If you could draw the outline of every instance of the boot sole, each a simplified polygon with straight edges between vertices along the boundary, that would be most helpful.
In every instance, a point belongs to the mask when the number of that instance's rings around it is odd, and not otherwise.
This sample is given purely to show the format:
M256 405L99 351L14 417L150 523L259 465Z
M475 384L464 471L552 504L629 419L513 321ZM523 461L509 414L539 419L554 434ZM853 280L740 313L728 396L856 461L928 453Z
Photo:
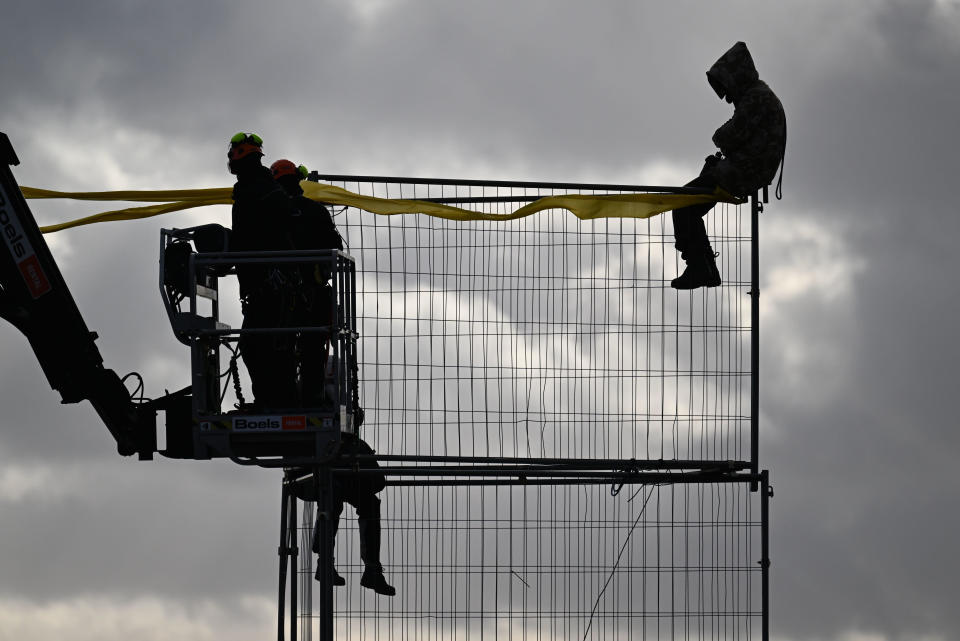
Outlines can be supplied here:
M671 287L676 290L681 291L688 291L704 287L710 288L719 286L723 283L719 280L715 282L709 282L699 283L695 285L689 286L683 285L679 286L673 281L671 281Z
M365 581L361 579L361 586L371 590L378 594L390 597L395 596L396 592L395 588L389 585L390 591L379 589L377 585Z

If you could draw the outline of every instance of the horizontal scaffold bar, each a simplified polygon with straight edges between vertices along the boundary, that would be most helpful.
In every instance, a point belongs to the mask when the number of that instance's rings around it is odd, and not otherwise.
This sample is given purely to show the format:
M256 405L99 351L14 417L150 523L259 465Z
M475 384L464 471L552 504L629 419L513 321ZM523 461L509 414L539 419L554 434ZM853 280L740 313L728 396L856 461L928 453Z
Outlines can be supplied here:
M758 482L759 476L754 474L714 475L707 475L683 473L652 473L630 477L604 478L591 477L573 478L536 478L532 479L508 478L491 479L485 478L468 478L386 479L387 486L404 487L522 486L562 486L611 485L615 484L632 485L651 485L713 483L729 484Z
M287 460L287 482L297 482L309 478L314 467L326 466L336 476L384 474L389 485L403 486L564 485L693 483L730 483L755 481L752 475L742 472L749 467L749 462L733 461L636 461L617 459L577 459L565 461L561 459L510 459L499 456L499 460L528 460L551 461L548 465L526 465L493 463L468 465L409 465L360 468L361 459L368 463L376 460L387 462L392 459L426 458L484 460L484 457L419 457L395 455L366 456L309 463L302 462L293 467ZM260 461L264 466L270 467L267 461Z
M392 462L443 463L465 464L470 463L528 465L561 465L567 467L580 467L592 469L609 469L613 470L634 469L688 469L721 468L732 471L750 468L750 463L746 461L739 461L660 459L647 460L642 459L598 458L500 457L442 455L361 455L349 458L362 462L375 460L379 463Z
M443 466L425 467L402 466L398 467L354 468L332 467L331 472L337 476L382 474L386 476L469 477L496 477L541 478L574 478L593 477L611 480L652 475L673 474L692 476L697 475L730 475L730 471L714 468L701 470L644 472L634 471L603 471L584 469L569 469L529 467L485 466L478 465L466 467Z
M694 460L590 459L460 456L438 455L371 455L339 456L333 454L319 458L253 458L231 457L237 464L270 468L286 468L290 480L310 476L312 468L329 467L334 474L381 473L390 476L527 476L535 477L572 475L617 478L651 471L668 474L717 474L728 475L750 469L750 461L722 460ZM411 463L406 465L362 467L374 463Z
M333 456L322 459L240 459L237 463L269 467L304 468L302 476L309 475L309 468L320 466L331 466L334 473L363 472L362 464L374 463L410 463L415 465L390 466L366 469L387 474L410 475L417 471L431 475L443 474L484 476L496 471L504 475L526 474L540 475L567 471L600 473L607 472L619 475L647 470L670 471L703 471L730 473L749 469L750 461L690 460L591 459L587 458L568 459L558 458L457 456L447 455L358 455L338 457Z
M708 194L713 192L687 187L631 185L623 184L591 183L488 180L405 177L331 174L323 174L312 172L307 179L312 181L397 184L451 186L492 187L535 189L591 190L689 194Z

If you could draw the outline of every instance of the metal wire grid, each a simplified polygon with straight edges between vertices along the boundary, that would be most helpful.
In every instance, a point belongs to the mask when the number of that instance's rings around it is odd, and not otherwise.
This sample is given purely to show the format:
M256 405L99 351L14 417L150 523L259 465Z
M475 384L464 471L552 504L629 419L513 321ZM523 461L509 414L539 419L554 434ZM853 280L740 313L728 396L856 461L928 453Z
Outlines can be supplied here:
M749 222L738 207L719 205L706 219L725 283L719 288L678 294L668 284L682 268L674 249L669 215L643 220L579 221L566 212L553 211L510 222L456 222L415 215L383 217L348 208L336 212L336 222L358 264L361 400L367 414L362 436L385 454L709 460L746 460L750 457L749 350ZM356 520L347 506L337 541L338 567L349 585L336 591L336 637L366 639L592 638L751 639L761 615L758 523L747 484L684 484L663 486L629 486L614 498L606 485L388 487L383 493L384 563L400 594L388 600L361 589ZM506 213L533 197L566 193L616 193L620 190L370 181L334 183L354 192L383 197L468 202L462 206L487 213ZM309 534L314 514L304 507L300 577L300 638L313 639L316 627Z
M354 209L339 210L334 217L358 266L361 400L367 417L363 435L379 452L391 454L721 460L749 460L750 222L738 206L719 205L706 219L725 284L688 293L672 290L668 283L683 267L674 249L670 213L646 220L618 219L580 221L566 211L555 210L508 222L459 222L418 215L380 216ZM460 206L487 213L507 213L534 197L567 193L620 193L615 191L374 182L339 182L339 186L364 194L394 198L456 200L492 199Z
M334 631L337 639L538 639L758 639L761 620L758 497L742 483L628 486L612 497L609 486L467 487L388 487L384 494L384 556L388 575L399 591L395 598L380 597L359 586L360 565L356 519L347 506L336 546L337 565L348 586L336 589ZM311 590L315 557L304 552L299 572L301 589L299 639L319 638ZM305 506L301 530L301 550L306 552L313 521L312 507Z

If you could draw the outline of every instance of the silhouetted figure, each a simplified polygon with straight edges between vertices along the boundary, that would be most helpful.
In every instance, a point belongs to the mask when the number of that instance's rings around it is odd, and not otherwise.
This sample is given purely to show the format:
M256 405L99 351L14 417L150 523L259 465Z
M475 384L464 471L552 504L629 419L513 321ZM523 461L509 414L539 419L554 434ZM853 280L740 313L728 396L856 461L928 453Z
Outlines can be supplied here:
M381 472L335 476L333 482L333 503L332 526L335 539L344 502L351 504L357 512L361 559L365 565L360 585L386 596L394 596L397 592L386 580L380 559L381 539L381 515L379 493L385 488L386 478ZM326 207L304 196L299 182L307 176L307 168L282 158L271 165L272 175L290 197L297 210L292 219L293 241L296 248L302 250L327 249L343 249L343 242ZM295 311L297 323L305 326L325 326L333 324L336 302L329 283L331 275L328 269L316 264L308 264L300 268L301 287ZM329 336L322 333L303 333L299 338L301 395L304 406L313 407L331 405L326 383ZM372 455L376 453L366 442L350 433L344 431L341 435L340 454L348 459L360 455ZM302 500L317 500L312 475L295 484L294 493ZM344 400L353 404L355 430L363 424L363 411L356 397ZM313 538L313 551L320 555L320 513ZM360 470L378 470L379 466L375 460L358 462ZM335 586L345 586L345 580L333 567L332 581ZM323 562L318 559L316 579L320 581Z
M385 596L395 596L396 589L387 583L380 560L381 536L381 524L380 499L375 495L385 488L385 478L382 473L340 477L334 480L334 490L335 510L333 522L334 537L337 531L344 501L352 505L357 512L360 547L360 555L364 565L364 571L360 581L361 585ZM350 455L373 455L375 452L364 440L344 433L341 452ZM333 584L338 585L345 585L345 580L333 569ZM373 469L380 467L375 461L361 463L360 468Z
M718 186L734 196L745 197L770 184L783 160L786 141L786 124L784 111L778 98L765 82L761 81L747 46L742 42L737 42L707 72L708 81L719 97L734 105L734 116L715 131L712 140L721 151L707 158L699 176L685 186L712 191ZM672 287L682 290L717 286L722 284L714 253L705 229L703 218L712 208L712 203L673 210L673 217L676 245L687 265L683 274L671 282Z
M307 169L303 165L297 166L290 160L282 159L271 164L272 175L290 197L298 211L294 218L292 239L297 250L343 249L343 243L328 209L324 206L304 196L299 182L307 177ZM332 274L329 267L316 264L307 264L300 269L301 288L294 311L294 324L305 327L332 326L336 319L336 303L330 281ZM330 337L329 333L305 332L297 337L297 346L300 368L300 396L303 407L319 407L329 403L325 393L325 376Z
M344 502L351 504L357 512L361 559L365 566L360 582L362 586L386 596L395 596L396 589L387 583L380 559L381 539L381 519L380 500L376 495L384 489L386 481L385 476L379 473L336 475L333 482L333 501L332 528L335 539ZM372 455L376 452L363 440L348 433L343 433L340 452L343 456ZM293 494L302 500L317 500L313 476L308 476L295 484ZM320 516L318 512L312 544L313 552L320 555ZM378 470L379 466L376 461L363 461L358 463L359 468L365 470ZM332 581L335 586L342 586L347 583L334 567ZM320 581L323 565L322 559L318 558L316 580Z
M276 251L293 249L291 234L292 219L296 211L290 198L273 178L270 170L262 165L262 140L256 134L238 133L231 140L228 155L228 168L238 179L233 189L232 232L230 244L231 251ZM257 410L295 407L297 403L296 372L293 338L291 334L243 334L239 341L239 348L249 373ZM295 269L261 264L243 264L237 270L243 314L243 329L279 328L288 325L299 276Z

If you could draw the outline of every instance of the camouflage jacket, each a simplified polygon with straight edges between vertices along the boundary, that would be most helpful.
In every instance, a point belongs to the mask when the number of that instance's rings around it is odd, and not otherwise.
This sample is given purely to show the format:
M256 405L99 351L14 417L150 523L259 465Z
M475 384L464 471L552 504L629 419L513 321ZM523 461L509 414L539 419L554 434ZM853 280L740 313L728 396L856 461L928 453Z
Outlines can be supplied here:
M718 180L723 187L738 195L747 195L771 183L783 159L786 141L786 120L781 102L767 84L760 79L749 51L743 42L738 42L717 60L707 73L708 82L719 96L734 104L734 116L715 131L712 139L725 158L736 169Z

